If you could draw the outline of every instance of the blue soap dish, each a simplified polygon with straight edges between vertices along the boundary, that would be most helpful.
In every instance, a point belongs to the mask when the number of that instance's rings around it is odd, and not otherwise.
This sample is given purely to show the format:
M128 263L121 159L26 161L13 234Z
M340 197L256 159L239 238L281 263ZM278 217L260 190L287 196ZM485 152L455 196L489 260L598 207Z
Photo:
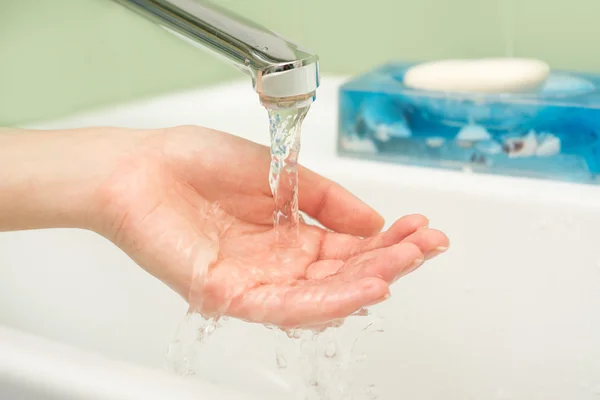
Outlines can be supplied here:
M404 84L404 76L407 70L415 64L390 63L348 81L340 89L339 107L340 111L338 150L341 155L440 168L461 169L469 171L593 183L600 181L600 91L600 75L575 73L566 71L551 71L544 83L536 90L523 93L455 93L413 89Z

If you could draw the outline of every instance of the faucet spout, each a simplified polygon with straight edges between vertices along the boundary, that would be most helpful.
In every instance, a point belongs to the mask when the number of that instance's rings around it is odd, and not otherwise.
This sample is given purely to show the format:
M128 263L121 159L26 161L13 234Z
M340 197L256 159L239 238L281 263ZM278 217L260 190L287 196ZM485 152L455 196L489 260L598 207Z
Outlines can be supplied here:
M283 37L253 22L204 0L114 0L154 21L172 33L200 48L207 49L237 69L251 75L253 86L263 104L270 106L300 107L311 103L315 98L320 79L318 56Z

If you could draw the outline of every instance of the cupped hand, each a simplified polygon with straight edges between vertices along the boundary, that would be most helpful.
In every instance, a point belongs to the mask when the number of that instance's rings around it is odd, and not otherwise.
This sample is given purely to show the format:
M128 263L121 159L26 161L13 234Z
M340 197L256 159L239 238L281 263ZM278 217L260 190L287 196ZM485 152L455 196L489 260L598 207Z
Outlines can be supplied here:
M276 248L272 219L274 204L268 182L270 156L268 148L231 135L198 127L178 127L151 133L135 150L122 157L110 175L99 187L98 230L127 252L139 265L174 289L189 302L190 308L207 316L226 315L254 322L270 324L285 328L319 325L345 317L362 308L385 300L389 295L389 285L448 248L448 239L442 232L428 228L428 220L420 215L405 216L396 221L387 232L379 233L384 221L375 211L337 184L302 167L299 173L299 208L328 229L301 223L296 246Z

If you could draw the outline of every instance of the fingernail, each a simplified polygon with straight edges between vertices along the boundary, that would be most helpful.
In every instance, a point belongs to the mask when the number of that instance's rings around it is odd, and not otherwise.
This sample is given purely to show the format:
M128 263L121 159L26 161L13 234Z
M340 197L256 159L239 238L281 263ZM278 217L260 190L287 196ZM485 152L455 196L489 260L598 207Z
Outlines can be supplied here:
M428 253L427 252L426 259L428 260L433 258L447 251L449 247L443 246L438 246L433 250Z
M417 227L417 231L425 229L428 229L429 227L429 223L427 223L427 224L418 228Z
M415 260L410 267L407 273L409 273L415 270L421 266L424 262L425 261L424 258L419 258Z

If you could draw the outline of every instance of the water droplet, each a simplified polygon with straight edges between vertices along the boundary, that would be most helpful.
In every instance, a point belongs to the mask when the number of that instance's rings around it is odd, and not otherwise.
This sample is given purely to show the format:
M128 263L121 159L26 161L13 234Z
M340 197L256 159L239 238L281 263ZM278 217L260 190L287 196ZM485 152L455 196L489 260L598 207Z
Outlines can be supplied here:
M337 351L335 342L334 341L330 341L325 349L324 355L328 358L332 358L336 356Z
M278 368L283 369L285 369L287 366L287 362L284 356L281 352L282 351L278 350L276 356L276 361Z
M361 316L361 317L365 316L369 316L371 315L369 310L364 308L361 308L353 314L351 315L354 316Z
M203 317L201 314L194 312L189 312L184 319L178 328L174 339L167 350L166 359L166 367L176 373L182 375L186 376L195 374L198 366L196 361L202 358L200 355L204 348L205 340L216 331L219 326L221 326L224 320Z
M211 335L215 332L216 328L215 325L211 324L212 325L208 325L205 329L205 334L207 335Z
M289 330L285 331L285 332L290 339L300 339L302 336L302 331L297 329L291 329L293 330Z
M366 389L366 394L370 400L377 400L379 397L379 393L374 384L369 384Z
M363 362L367 359L367 355L366 353L362 353L358 355L355 358L354 362L357 364L359 364Z

